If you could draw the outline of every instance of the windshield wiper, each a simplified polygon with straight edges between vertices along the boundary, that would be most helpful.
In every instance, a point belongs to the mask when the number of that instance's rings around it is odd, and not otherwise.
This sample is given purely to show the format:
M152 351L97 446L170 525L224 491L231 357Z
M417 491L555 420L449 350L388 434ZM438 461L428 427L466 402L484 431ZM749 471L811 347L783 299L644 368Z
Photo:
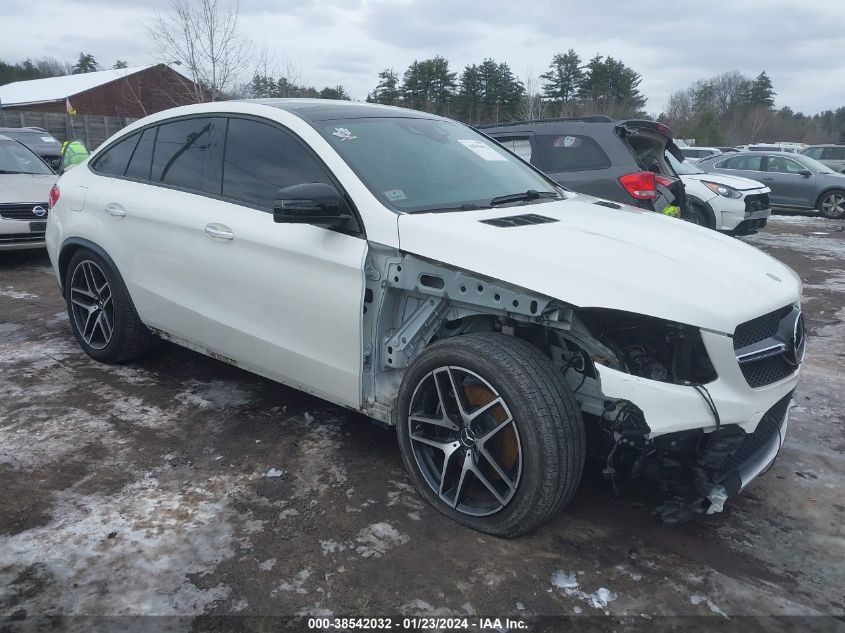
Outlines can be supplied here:
M448 212L463 211L478 210L487 208L475 204L469 203L456 206L440 207L431 208L408 211L407 213L414 214Z
M536 200L542 198L560 198L559 194L556 192L546 191L528 190L524 192L505 195L495 197L490 201L490 205L494 206L516 202Z
M0 174L20 174L31 173L29 172L17 171L11 170L0 170Z

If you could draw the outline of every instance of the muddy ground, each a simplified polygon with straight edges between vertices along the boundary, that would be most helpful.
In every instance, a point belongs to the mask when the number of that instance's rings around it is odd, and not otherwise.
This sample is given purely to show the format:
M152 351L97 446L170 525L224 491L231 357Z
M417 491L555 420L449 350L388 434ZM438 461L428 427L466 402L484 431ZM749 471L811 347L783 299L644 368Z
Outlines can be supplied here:
M790 264L804 279L809 346L786 443L774 467L720 513L675 528L657 523L647 505L617 499L599 482L586 481L566 513L530 535L509 542L485 536L450 522L421 501L404 476L394 434L358 415L167 343L142 362L118 367L96 364L74 342L46 254L0 254L0 619L1 630L47 615L183 615L184 619L158 619L174 630L203 629L204 614L277 615L473 614L529 618L540 615L613 615L647 620L656 616L707 615L713 621L740 615L845 615L845 324L845 222L804 216L777 216L762 234L744 239ZM84 621L64 620L59 627L90 630Z

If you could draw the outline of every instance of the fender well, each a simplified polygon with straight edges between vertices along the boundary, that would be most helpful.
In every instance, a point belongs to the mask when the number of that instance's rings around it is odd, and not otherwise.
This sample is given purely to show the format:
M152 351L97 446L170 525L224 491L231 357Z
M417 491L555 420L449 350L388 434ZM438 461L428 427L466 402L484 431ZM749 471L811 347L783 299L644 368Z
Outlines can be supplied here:
M113 269L119 273L118 269L110 255L101 247L95 243L84 238L74 237L70 237L65 240L60 249L58 260L58 264L60 277L59 282L64 293L64 283L67 271L67 267L75 252L82 248L86 248L94 252L104 259Z

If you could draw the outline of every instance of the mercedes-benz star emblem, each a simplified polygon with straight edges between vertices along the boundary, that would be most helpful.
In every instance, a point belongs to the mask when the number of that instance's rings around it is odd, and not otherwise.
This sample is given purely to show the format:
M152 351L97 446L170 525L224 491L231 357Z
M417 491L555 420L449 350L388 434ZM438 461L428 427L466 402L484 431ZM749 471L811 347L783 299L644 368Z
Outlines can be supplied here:
M465 427L461 430L459 434L459 438L462 444L467 448L472 448L476 443L476 439L475 435L471 429Z
M43 217L47 215L47 211L44 207L40 206L37 206L33 207L32 212L35 216L39 217Z

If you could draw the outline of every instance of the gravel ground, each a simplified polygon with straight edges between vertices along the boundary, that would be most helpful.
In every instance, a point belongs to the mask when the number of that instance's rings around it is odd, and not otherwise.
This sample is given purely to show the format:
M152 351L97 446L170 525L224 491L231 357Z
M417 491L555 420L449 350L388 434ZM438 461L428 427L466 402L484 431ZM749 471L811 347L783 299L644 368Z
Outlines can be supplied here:
M509 541L484 536L452 523L422 502L404 476L394 434L356 414L164 342L150 358L118 368L94 363L76 346L47 258L42 254L0 253L0 619L0 631L46 615L181 615L157 621L175 630L205 630L210 615L487 615L517 618L551 615L627 615L645 622L657 616L706 615L713 622L740 615L835 615L823 627L842 626L845 613L845 436L843 412L845 346L845 223L798 215L773 217L764 233L744 239L790 264L804 279L809 347L785 446L773 469L725 507L725 512L673 528L656 522L646 505L617 499L599 482L586 482L565 514L530 535ZM91 630L84 622L69 619L59 627Z

